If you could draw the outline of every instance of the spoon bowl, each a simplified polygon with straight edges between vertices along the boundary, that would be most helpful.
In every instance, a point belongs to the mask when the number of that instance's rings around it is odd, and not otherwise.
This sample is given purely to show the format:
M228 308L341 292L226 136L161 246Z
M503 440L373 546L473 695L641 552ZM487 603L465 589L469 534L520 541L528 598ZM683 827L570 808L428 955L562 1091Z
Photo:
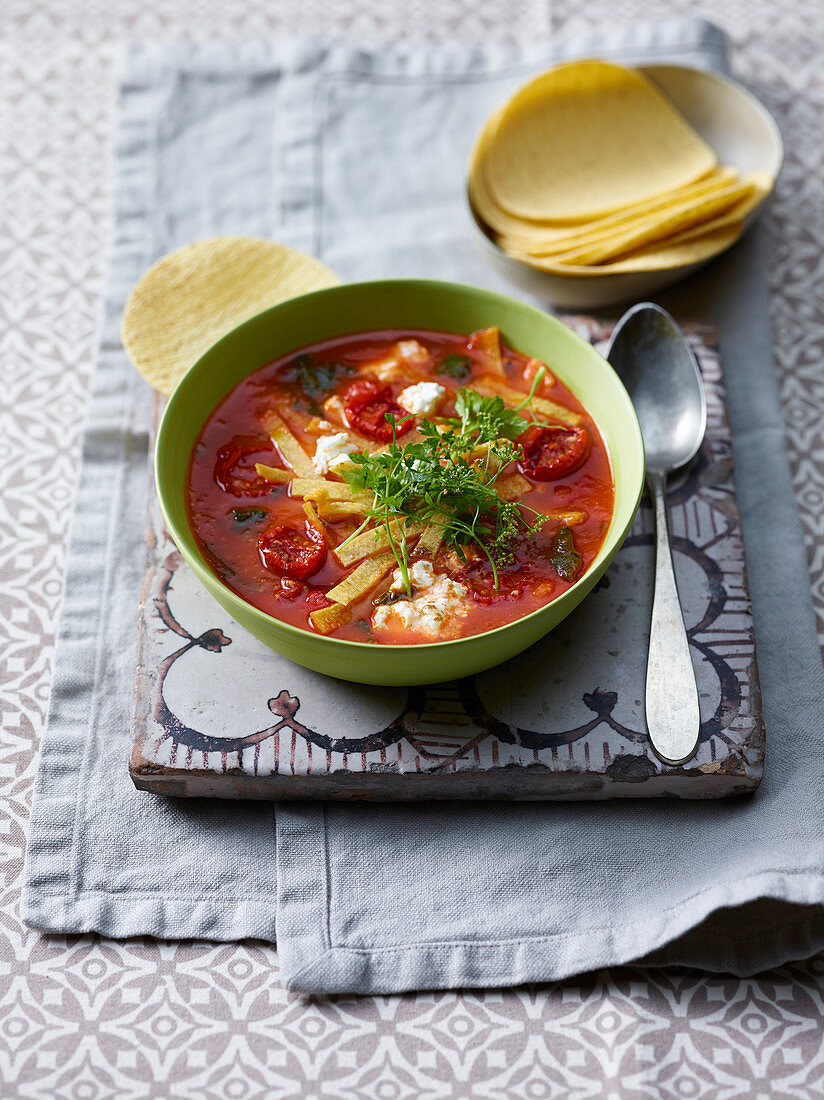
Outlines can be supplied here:
M655 582L647 669L645 710L651 746L661 760L670 765L681 765L695 755L700 732L700 712L697 686L675 578L668 533L666 505L666 476L689 463L701 447L706 427L706 401L698 363L676 323L666 311L652 303L639 303L624 315L614 331L606 357L623 382L637 411L646 453L646 480L655 511L656 541Z
M645 447L647 475L673 472L690 462L700 447L706 428L706 402L700 372L693 353L673 318L662 308L652 303L642 303L627 311L614 331L607 356L630 394L640 423Z

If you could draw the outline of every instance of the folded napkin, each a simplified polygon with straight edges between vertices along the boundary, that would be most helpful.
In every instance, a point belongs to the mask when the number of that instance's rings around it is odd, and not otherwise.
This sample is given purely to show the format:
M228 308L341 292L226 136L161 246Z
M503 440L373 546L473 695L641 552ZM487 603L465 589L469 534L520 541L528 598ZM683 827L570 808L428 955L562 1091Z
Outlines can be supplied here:
M316 253L346 279L399 275L451 278L506 289L475 252L461 195L464 169L473 135L494 106L527 76L561 57L601 54L629 61L671 60L723 69L726 59L721 32L701 21L678 20L532 49L397 46L369 49L314 43L147 48L131 53L125 69L118 157L118 211L101 352L90 405L49 724L40 757L22 911L26 922L54 931L210 939L277 938L285 982L295 990L376 992L545 980L642 957L747 973L824 946L824 751L824 679L812 616L805 554L787 469L780 407L769 355L768 307L755 236L663 301L682 318L715 322L721 333L770 749L767 778L756 796L718 803L289 805L272 806L166 800L135 792L127 779L128 723L141 578L150 393L126 363L118 338L119 319L129 286L158 255L191 239L218 233L269 234Z

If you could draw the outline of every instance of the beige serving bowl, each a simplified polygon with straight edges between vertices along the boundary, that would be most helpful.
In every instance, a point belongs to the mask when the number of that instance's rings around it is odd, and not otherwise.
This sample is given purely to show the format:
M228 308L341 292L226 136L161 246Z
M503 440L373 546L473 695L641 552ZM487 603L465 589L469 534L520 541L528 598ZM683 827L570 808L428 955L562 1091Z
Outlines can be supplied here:
M717 74L679 65L639 66L639 71L655 83L694 128L716 152L720 163L732 166L741 174L762 170L774 182L783 163L783 145L779 129L771 114L750 92L731 79ZM554 306L577 309L596 308L644 298L695 272L715 257L663 270L602 274L579 274L561 275L539 269L508 255L493 240L467 198L475 235L487 259L512 283ZM767 196L744 218L744 232L754 222Z

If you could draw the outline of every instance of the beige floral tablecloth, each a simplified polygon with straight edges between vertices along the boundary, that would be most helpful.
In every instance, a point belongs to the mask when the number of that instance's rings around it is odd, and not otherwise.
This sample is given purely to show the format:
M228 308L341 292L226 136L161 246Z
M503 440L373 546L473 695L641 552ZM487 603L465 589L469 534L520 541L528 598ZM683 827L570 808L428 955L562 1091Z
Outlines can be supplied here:
M777 6L769 0L499 0L131 0L6 0L0 8L0 521L0 714L0 1098L96 1098L407 1097L803 1097L824 1095L824 957L746 981L692 972L621 970L553 986L506 992L438 993L306 1003L285 993L277 981L277 954L270 946L105 941L93 936L45 937L20 925L18 899L37 745L44 721L85 398L92 365L112 215L112 146L119 42L163 39L251 39L285 32L373 39L409 37L524 40L657 16L700 14L716 20L731 34L734 69L776 113L787 143L787 163L769 214L775 343L797 495L808 542L812 591L824 641L824 305L824 82L821 77L824 3L808 0Z

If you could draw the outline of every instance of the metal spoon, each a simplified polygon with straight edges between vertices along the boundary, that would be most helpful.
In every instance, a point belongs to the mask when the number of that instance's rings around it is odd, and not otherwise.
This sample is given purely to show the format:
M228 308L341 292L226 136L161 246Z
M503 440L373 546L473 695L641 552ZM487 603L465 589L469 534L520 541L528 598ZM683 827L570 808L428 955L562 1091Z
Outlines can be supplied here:
M646 480L655 511L656 545L655 583L646 682L646 717L651 746L661 761L673 765L684 764L696 751L701 728L698 692L673 569L666 512L666 476L686 465L696 454L703 440L706 424L706 403L701 376L694 356L672 316L654 303L640 303L624 314L612 335L607 357L626 387L638 414L646 453Z

